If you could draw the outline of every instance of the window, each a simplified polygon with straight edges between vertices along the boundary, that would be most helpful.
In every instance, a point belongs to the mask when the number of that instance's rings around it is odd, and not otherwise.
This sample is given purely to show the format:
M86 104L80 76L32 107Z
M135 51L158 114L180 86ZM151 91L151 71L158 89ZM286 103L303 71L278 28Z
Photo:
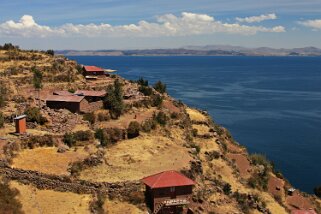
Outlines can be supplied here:
M170 187L170 192L173 192L171 193L175 192L175 187Z

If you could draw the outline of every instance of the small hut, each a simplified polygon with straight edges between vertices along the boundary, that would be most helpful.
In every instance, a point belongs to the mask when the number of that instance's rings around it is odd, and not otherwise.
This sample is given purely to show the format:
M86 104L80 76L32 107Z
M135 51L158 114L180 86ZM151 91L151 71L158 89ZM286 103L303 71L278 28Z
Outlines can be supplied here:
M26 115L21 115L14 118L15 123L16 133L21 134L26 133Z
M160 173L143 178L142 181L146 187L146 200L149 205L155 214L158 213L186 213L187 211L186 207L190 202L192 195L192 190L195 182L182 174L178 172L174 171L166 171Z

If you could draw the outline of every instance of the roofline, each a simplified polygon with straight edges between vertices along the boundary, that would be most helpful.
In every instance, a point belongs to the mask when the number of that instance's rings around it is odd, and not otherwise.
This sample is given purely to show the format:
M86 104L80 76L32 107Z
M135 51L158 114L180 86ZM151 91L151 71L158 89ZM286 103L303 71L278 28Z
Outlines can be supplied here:
M173 170L168 170L164 171L151 175L145 177L141 179L140 179L144 184L148 186L152 189L159 189L152 186L150 186L144 182L144 179L148 179L147 178L151 177L167 172L175 172L187 178L193 182L193 184L189 185L177 185L180 186L192 186L196 185L196 182L186 176L180 172ZM161 188L168 188L166 187L158 187ZM158 179L160 179L159 177ZM169 185L168 187L170 187Z

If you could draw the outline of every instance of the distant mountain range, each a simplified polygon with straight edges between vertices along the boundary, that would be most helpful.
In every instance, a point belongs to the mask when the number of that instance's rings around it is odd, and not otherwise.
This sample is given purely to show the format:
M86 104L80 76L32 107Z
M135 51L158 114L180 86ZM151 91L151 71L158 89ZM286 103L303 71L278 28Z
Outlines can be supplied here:
M279 49L266 47L252 48L248 48L239 46L219 45L209 45L207 46L188 46L180 48L172 49L148 49L126 50L60 50L54 51L58 54L69 56L182 56L186 55L197 56L321 56L321 49L314 47L295 48L289 49L281 48Z

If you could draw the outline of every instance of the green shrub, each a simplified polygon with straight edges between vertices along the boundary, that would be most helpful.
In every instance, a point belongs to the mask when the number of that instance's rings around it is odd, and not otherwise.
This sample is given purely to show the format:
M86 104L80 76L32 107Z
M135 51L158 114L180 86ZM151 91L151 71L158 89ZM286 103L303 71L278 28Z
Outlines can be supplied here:
M93 139L93 135L91 131L89 130L85 130L87 131L78 131L74 133L74 136L77 141L88 141L92 139Z
M140 125L139 123L135 121L131 121L128 127L127 131L127 135L129 139L134 138L139 136L140 129Z
M235 192L233 195L236 200L238 203L240 207L244 214L245 213L249 213L250 209L250 207L248 203L248 198L247 194L239 193L240 192Z
M252 163L252 164L257 165L262 165L267 168L270 168L271 166L271 162L266 158L267 157L261 154L252 154L251 156L250 154L250 159Z
M153 95L152 98L152 106L157 107L161 107L163 101L163 97L157 94L158 95Z
M104 147L108 146L109 142L110 142L109 137L105 130L103 129L97 129L95 132L95 138L99 140L100 141L100 145Z
M142 131L146 132L150 132L151 130L155 129L157 125L157 121L153 119L149 119L145 121L144 121L141 126Z
M71 133L65 133L64 137L63 138L63 142L70 147L74 146L76 144L76 140L73 134Z
M153 91L150 87L142 85L140 86L139 87L139 91L145 95L145 96L149 96L153 94Z
M224 194L228 195L231 194L232 190L231 189L231 185L228 183L227 183L223 186L223 190Z
M192 129L192 136L195 137L198 135L198 130L196 129Z
M54 56L55 52L54 54L54 50L48 50L47 49L46 54L53 56Z
M110 119L110 115L106 113L101 112L99 113L98 113L97 117L98 121L102 122L103 121L109 121Z
M158 112L156 116L155 117L155 118L157 122L158 123L163 126L165 126L167 124L168 118L166 114L164 112L160 111L161 112Z
M54 141L52 136L50 135L46 135L42 136L32 136L27 140L27 144L28 148L32 149L38 147L42 147L46 146L50 147L54 146Z
M6 104L6 103L8 96L9 90L5 81L0 81L0 107L4 107Z
M91 113L88 113L84 114L83 119L90 122L90 124L94 124L96 120L95 115L92 111Z
M320 198L321 198L321 185L319 186L314 188L314 194Z
M0 128L3 128L4 126L4 116L2 112L0 112Z
M178 119L179 118L179 114L176 112L172 112L170 116L172 120L173 119Z
M162 93L160 94L166 93L166 85L164 84L160 81L156 82L154 85L154 89L160 93Z
M70 147L75 146L77 142L78 141L82 141L82 142L91 140L92 138L93 140L93 135L91 131L89 130L85 131L78 131L74 133L65 133L63 140L64 143Z
M144 80L142 77L138 79L137 82L140 86L148 86L149 85L148 80Z
M27 121L30 122L36 122L41 125L45 124L48 120L44 117L42 115L39 108L35 107L30 107L26 109L25 113L27 117Z
M269 177L266 171L260 174L260 173L254 172L248 180L248 184L250 187L266 191L268 188L268 181Z
M104 106L106 109L110 109L110 114L113 119L116 119L120 117L120 116L123 112L124 108L123 97L123 93L122 86L118 79L116 79L113 86L108 86L107 90L107 94L105 99L104 100Z

